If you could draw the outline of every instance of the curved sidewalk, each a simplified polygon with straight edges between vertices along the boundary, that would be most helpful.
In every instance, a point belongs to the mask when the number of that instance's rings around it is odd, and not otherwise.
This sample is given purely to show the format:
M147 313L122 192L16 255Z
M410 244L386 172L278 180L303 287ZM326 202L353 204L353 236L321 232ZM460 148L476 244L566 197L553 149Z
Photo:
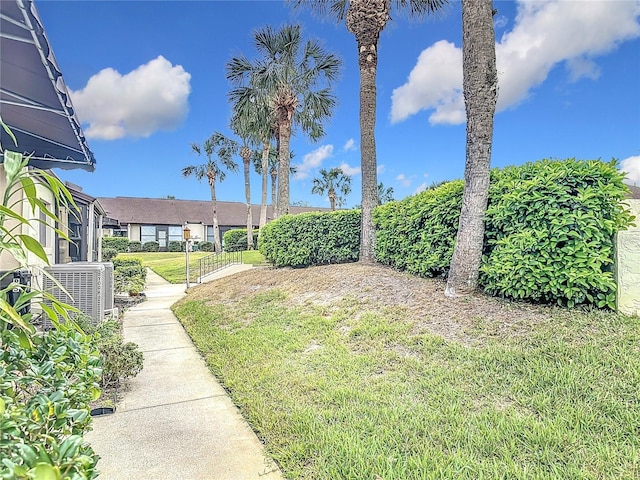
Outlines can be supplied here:
M171 311L170 306L184 296L185 285L171 285L152 271L148 271L145 302L131 308L124 314L124 340L137 343L144 354L144 367L141 373L130 381L130 388L124 392L114 414L95 417L92 431L85 437L100 457L98 464L101 480L177 479L186 480L279 480L283 478L276 465L264 456L261 443L242 417L223 389L211 374L181 325ZM226 268L208 280L235 273L243 268Z

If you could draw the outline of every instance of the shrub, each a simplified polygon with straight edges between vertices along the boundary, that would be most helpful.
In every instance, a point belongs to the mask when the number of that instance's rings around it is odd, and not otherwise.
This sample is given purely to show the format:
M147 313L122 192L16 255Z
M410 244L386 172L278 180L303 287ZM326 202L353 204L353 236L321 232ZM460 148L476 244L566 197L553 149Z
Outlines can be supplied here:
M121 326L118 320L105 320L96 326L92 324L89 317L83 314L79 314L74 317L75 322L92 338L93 345L100 353L102 361L102 373L100 383L103 388L108 389L117 388L126 383L128 379L136 376L143 369L143 355L140 351L138 345L132 342L125 342L121 332Z
M181 252L185 251L185 242L183 241L170 241L168 244L168 251L171 252Z
M114 291L117 293L124 293L137 294L144 290L146 278L146 270L142 263L141 259L133 257L134 258L118 258L114 259Z
M142 251L142 243L139 241L130 241L128 244L128 252L132 252L133 253Z
M114 249L119 253L123 253L127 252L127 250L129 243L128 239L125 237L102 237L102 249L110 248Z
M374 222L376 226L376 236L375 251L377 260L381 262L423 277L446 276L453 253L461 206L464 181L458 180L443 184L401 201L387 203L374 209Z
M316 212L285 216L269 223L263 228L260 243L260 252L271 262L276 266L304 267L311 265L352 262L357 260L359 256L360 230L360 210L346 210L344 211L320 213Z
M18 330L0 329L0 433L0 457L2 461L2 478L56 478L54 468L66 472L65 478L94 478L98 475L95 467L98 458L89 445L82 441L82 436L90 427L89 403L99 397L100 359L90 342L90 338L74 329L62 327L31 337L31 348L24 348L24 339ZM37 465L40 473L50 472L52 476L32 477Z
M215 251L214 250L214 244L211 242L205 241L198 243L198 247L200 251L211 252Z
M247 229L232 229L225 232L223 236L224 250L228 252L243 251L248 249L247 241ZM255 249L258 244L258 233L256 230L253 234L253 243Z
M159 250L159 243L156 241L147 241L149 242L145 242L142 246L142 250L145 252L158 252Z
M108 262L114 259L118 254L119 253L116 249L112 248L104 248L102 252L102 257L103 261Z
M487 211L487 246L480 279L487 292L504 297L537 301L571 306L584 303L604 307L614 308L616 287L612 271L614 258L614 236L617 231L627 227L632 219L621 203L628 191L614 162L568 160L544 160L493 172L489 207Z

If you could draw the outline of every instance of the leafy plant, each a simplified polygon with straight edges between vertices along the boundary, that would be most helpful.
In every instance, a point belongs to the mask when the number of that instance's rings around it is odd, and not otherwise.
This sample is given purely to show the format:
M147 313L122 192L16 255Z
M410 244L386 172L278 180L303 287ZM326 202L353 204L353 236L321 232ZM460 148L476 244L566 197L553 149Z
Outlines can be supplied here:
M66 321L72 308L57 300L47 292L39 291L34 284L29 290L23 286L10 286L0 291L0 479L86 479L95 478L97 458L91 447L84 443L82 436L90 427L89 402L99 396L100 357L87 338L72 321L61 323L58 319L58 314ZM48 264L47 254L37 240L22 231L22 227L33 222L43 222L36 213L37 209L54 224L59 223L54 212L61 208L77 211L69 192L59 180L46 172L28 168L28 159L14 152L4 152L4 190L0 207L0 253L12 257L21 269L36 269L27 261L31 254ZM37 305L56 328L48 332L38 333L32 323L32 314L26 306ZM54 204L51 208L38 197L39 189L48 189L54 196ZM16 288L22 289L13 306L9 300L8 292ZM58 237L69 240L66 232L55 228ZM30 208L31 221L20 214Z
M149 242L145 242L142 246L142 250L145 252L158 252L159 250L159 243L156 241L147 241Z
M185 249L185 242L183 241L170 241L168 244L168 251L171 252L183 252Z
M142 251L142 243L139 241L130 241L128 244L127 251L133 253Z
M248 249L247 242L247 229L230 229L225 232L223 236L224 251L229 252L244 251ZM258 242L258 233L254 231L253 236L253 242L256 246Z
M284 216L265 225L262 231L259 248L264 257L276 266L306 267L312 265L352 262L357 261L359 255L360 233L360 210L346 210L342 211L321 213L315 212Z
M115 249L119 253L123 253L127 252L127 249L129 245L129 240L125 237L115 237L102 237L102 248L104 249L108 248Z
M108 262L112 260L118 255L118 251L116 249L112 248L104 248L102 252L102 257L103 261Z
M214 250L214 245L212 242L204 241L198 243L198 248L200 251L209 252L213 252Z
M146 279L146 268L144 267L141 259L136 257L130 258L119 258L114 259L114 292L119 293L138 294L144 290Z

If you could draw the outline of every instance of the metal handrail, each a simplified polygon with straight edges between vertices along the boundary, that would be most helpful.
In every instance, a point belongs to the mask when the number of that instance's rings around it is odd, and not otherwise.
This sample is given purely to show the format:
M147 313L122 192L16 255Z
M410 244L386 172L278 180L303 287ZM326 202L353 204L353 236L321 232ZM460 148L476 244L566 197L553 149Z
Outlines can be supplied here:
M198 280L200 283L203 277L228 266L235 264L242 264L242 251L237 251L235 252L223 252L219 254L215 253L205 256L198 260L199 266L199 273Z

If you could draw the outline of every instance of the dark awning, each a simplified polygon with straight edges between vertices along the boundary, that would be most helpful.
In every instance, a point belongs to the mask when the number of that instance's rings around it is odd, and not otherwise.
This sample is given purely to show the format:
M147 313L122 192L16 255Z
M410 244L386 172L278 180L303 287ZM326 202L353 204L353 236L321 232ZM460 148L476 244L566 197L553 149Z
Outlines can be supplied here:
M88 146L75 113L65 84L34 4L32 0L0 0L0 116L16 137L18 143L17 147L2 128L1 143L3 148L33 156L30 164L40 168L84 169L92 172L95 167L95 159Z

